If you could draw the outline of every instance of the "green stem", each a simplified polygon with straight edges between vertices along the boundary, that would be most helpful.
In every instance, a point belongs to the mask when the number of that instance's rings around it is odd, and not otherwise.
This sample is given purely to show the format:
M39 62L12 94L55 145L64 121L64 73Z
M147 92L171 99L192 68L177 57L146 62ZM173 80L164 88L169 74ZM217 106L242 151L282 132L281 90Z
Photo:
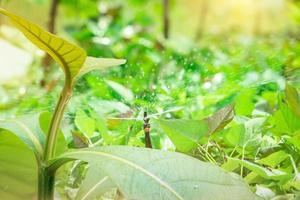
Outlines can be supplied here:
M44 156L44 162L48 162L49 160L53 158L55 151L55 147L57 135L59 128L63 115L64 111L69 100L71 96L72 92L71 88L65 86L62 91L58 102L56 107L51 121L49 130L47 136L45 147Z
M54 198L55 175L55 171L60 166L55 166L51 168L48 167L50 160L54 157L55 153L55 147L59 128L63 117L64 111L71 96L72 92L71 86L68 85L70 84L66 84L61 92L60 96L50 123L50 127L47 136L45 145L45 149L43 155L43 160L39 163L38 174L38 200L53 200Z
M38 170L38 200L53 200L54 198L54 191L55 177L54 173L49 173L49 171L42 165L41 165Z

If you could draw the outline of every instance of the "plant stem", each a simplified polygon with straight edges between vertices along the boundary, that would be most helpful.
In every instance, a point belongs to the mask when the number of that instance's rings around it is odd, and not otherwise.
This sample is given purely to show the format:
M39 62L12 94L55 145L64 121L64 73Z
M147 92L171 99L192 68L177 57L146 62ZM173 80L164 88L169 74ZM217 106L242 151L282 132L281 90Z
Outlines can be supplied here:
M53 158L55 151L55 146L57 135L59 128L63 115L64 111L69 100L71 96L72 92L71 87L68 87L68 84L66 84L61 93L60 96L59 100L57 104L51 121L49 130L47 136L45 147L44 156L43 160L46 162Z
M53 200L54 198L55 175L55 172L59 165L51 168L48 168L49 161L54 157L55 153L55 147L59 128L63 115L64 111L72 93L71 84L67 82L62 90L53 115L50 123L50 127L47 135L45 147L42 160L39 164L38 173L38 200Z
M38 170L38 200L53 200L54 198L54 190L55 178L54 174L49 173L49 171L43 166L45 165L40 165Z

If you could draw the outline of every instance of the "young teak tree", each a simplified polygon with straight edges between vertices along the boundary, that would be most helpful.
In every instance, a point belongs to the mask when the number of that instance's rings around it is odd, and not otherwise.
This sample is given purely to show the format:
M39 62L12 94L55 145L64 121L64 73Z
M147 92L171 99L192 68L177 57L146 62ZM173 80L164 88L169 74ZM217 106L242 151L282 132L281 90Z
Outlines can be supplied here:
M63 69L65 76L65 82L50 123L48 132L45 137L39 124L37 116L23 118L18 120L8 120L0 121L0 127L18 137L33 151L37 161L38 169L38 200L52 200L54 195L55 172L61 166L67 162L74 160L81 160L89 163L89 169L82 185L77 194L76 199L85 200L96 198L108 189L117 187L127 199L141 199L145 200L162 199L191 200L210 200L214 199L233 200L252 200L257 198L242 179L224 171L218 167L179 153L162 151L146 148L139 148L123 146L103 146L90 148L59 151L56 148L58 141L59 130L64 111L70 98L77 79L89 71L123 64L126 60L88 57L83 49L67 41L44 30L39 26L1 8L0 13L8 17L15 26L35 45L49 54Z

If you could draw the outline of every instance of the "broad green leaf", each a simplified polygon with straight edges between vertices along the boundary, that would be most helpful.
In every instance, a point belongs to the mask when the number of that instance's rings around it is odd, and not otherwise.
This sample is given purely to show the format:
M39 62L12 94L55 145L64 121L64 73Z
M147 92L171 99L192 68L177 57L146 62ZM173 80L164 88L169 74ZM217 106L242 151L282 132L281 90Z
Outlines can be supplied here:
M83 110L79 109L78 109L76 113L75 120L75 122L74 120L76 126L85 136L89 138L92 137L95 131L95 120L89 117Z
M122 85L113 81L107 80L106 79L106 83L114 90L124 99L129 102L132 102L134 100L134 96L131 90L128 89Z
M195 200L213 200L218 199L227 200L248 200L259 199L251 191L244 181L236 175L231 174L224 171L220 168L214 165L200 161L196 159L179 153L169 152L143 148L138 148L122 146L107 146L102 147L78 150L71 151L61 156L61 159L71 158L72 159L79 159L87 162L96 169L103 171L120 190L124 194L127 199L141 199L145 200L162 199Z
M25 144L14 135L8 132L4 131L0 132L0 199L7 200L13 200L36 199L37 174L37 168L34 154Z
M186 152L191 150L196 147L199 140L203 138L206 134L211 134L220 130L226 126L233 118L233 106L227 106L217 112L211 116L202 120L198 120L176 119L167 120L159 119L157 120L160 126L168 136L179 151Z
M273 168L274 168L286 159L289 158L288 154L283 151L278 151L274 153L273 153L266 157L256 161L257 163L267 165Z
M234 110L233 112L234 106L233 108L232 104L221 109L211 116L205 119L205 120L208 125L209 130L209 134L211 134L218 131L222 129L233 119L234 115Z
M200 120L177 119L163 120L165 119L163 119L159 119L157 120L160 126L168 136L179 151L186 152L190 151L191 150L196 147L200 139L204 137L208 130L206 123Z
M38 47L43 50L47 52L54 60L60 64L64 71L67 79L71 82L80 71L82 66L86 59L86 54L84 50L77 46L67 41L44 30L39 26L31 22L4 9L0 8L0 13L6 15L19 30L33 43Z
M234 158L227 158L229 159L233 162L235 162L245 167L259 175L264 178L270 180L285 180L289 179L291 175L283 171L275 169L265 168L258 165L245 160L241 160Z
M126 60L124 59L103 58L101 58L87 57L84 63L77 76L78 77L79 77L93 70L100 70L105 69L109 67L117 66L126 63Z
M14 134L20 138L28 147L34 151L37 156L41 156L43 152L43 148L45 139L45 137L39 125L39 114L35 114L37 115L29 115L21 117L17 119L13 119L1 120L0 123L0 129L4 129Z
M286 84L285 94L286 96L286 101L287 103L295 114L299 117L300 117L300 98L298 93L296 89L290 85L288 84Z
M76 199L79 200L83 200L96 199L100 197L111 188L116 188L116 187L112 182L109 177L105 174L96 166L91 166L89 169L83 182L79 189L78 194L77 192Z

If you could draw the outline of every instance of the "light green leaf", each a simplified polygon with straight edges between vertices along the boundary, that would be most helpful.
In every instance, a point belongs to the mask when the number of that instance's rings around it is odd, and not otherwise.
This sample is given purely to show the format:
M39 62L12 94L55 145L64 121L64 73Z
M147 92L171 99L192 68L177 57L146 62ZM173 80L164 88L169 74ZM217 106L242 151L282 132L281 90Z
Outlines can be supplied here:
M101 58L87 57L84 63L77 76L78 77L79 77L93 70L100 70L105 69L109 67L117 66L126 63L126 60L124 59L103 58Z
M36 199L37 174L37 168L34 154L27 146L14 135L5 131L0 132L0 198L4 200L13 200Z
M283 171L276 169L265 168L258 165L245 160L241 160L234 158L227 158L229 159L233 162L235 162L245 167L259 175L264 178L270 180L286 180L292 177L291 176L291 175Z
M255 94L255 90L253 89L248 89L244 91L243 91L236 97L235 102L235 111L237 115L243 115L247 116L251 115L253 110L254 110L255 105L253 101L253 98Z
M73 84L75 79L88 72L97 69L103 69L108 67L120 65L125 63L126 61L122 59L98 58L88 57L83 49L57 36L46 31L39 26L27 20L4 9L0 7L0 13L8 17L15 26L34 44L39 48L43 50L49 54L56 62L58 62L64 71L66 79L66 83L70 86Z
M37 156L41 156L43 152L43 148L45 139L45 137L39 125L39 114L35 114L37 115L29 115L21 117L17 119L13 119L1 120L0 123L0 129L4 129L14 134L20 138L28 147L34 151Z
M236 124L228 129L224 134L224 138L226 142L232 146L243 146L245 143L245 131L246 133L245 125L243 124Z
M296 132L296 134L292 137L287 139L287 141L294 145L300 152L300 131Z
M95 131L95 120L89 117L83 110L79 109L78 109L76 113L75 120L75 124L78 129L89 138L92 137Z
M266 157L256 161L257 163L267 165L274 168L286 159L289 158L288 154L283 151L278 151L274 153L273 153Z
M213 200L217 199L228 200L249 200L258 199L251 191L242 179L237 176L231 174L224 171L218 167L178 153L161 151L152 149L128 147L124 146L107 146L102 147L78 150L71 151L61 156L61 159L71 158L72 159L78 159L89 162L90 166L96 166L96 169L101 170L110 177L111 181L117 186L127 199L141 199L145 200L162 199L195 200Z
M104 171L99 170L98 166L93 165L89 168L85 178L81 186L80 187L76 197L77 200L83 200L96 199L100 197L111 188L116 188L116 186L115 186L107 175L102 172Z
M178 150L183 152L187 152L191 150L196 147L200 139L204 137L208 130L206 123L200 120L177 119L163 120L165 119L163 119L158 119L157 121L161 127L171 140Z
M280 136L285 134L290 135L294 135L296 131L300 130L300 117L299 117L293 112L291 110L286 104L281 104L280 107L280 109L275 112L269 119L270 124L273 125L272 132Z
M211 134L220 130L226 126L233 118L233 106L228 106L222 109L221 109L211 116L202 120L175 119L167 120L159 119L157 120L160 126L168 136L179 151L186 152L191 150L196 147L198 142L206 135Z
M0 13L6 15L19 30L33 43L38 47L43 50L47 52L54 60L60 64L64 71L66 76L66 80L71 82L80 71L82 66L86 59L86 54L84 50L77 46L67 41L44 30L39 26L31 22L4 9L0 8Z
M130 102L134 100L134 96L131 90L128 89L122 85L113 81L107 80L106 79L106 83L114 90L124 99L129 102Z

